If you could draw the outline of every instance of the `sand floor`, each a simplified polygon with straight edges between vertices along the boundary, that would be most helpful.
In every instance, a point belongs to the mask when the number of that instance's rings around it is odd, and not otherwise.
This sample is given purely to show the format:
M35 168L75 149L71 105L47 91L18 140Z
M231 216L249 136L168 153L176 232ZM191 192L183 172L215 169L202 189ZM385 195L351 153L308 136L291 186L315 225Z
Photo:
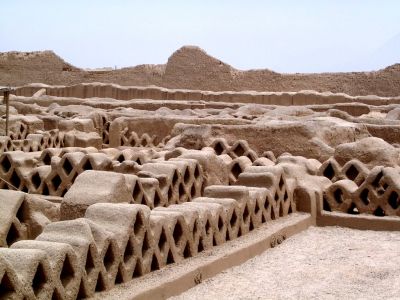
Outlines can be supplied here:
M386 232L360 231L351 229L332 227L318 228L312 227L306 231L287 239L283 244L271 249L241 265L227 270L178 296L170 299L315 299L400 299L400 232Z

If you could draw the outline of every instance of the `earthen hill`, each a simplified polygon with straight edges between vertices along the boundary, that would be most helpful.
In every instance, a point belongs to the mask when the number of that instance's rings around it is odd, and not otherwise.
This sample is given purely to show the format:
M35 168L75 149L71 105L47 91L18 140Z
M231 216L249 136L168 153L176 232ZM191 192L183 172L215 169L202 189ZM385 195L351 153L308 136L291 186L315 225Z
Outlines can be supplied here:
M209 55L202 49L192 46L185 46L172 54L165 65L142 65L110 71L85 71L66 62L52 51L34 52L9 52L0 54L0 85L18 86L34 82L38 82L53 85L70 85L93 82L112 83L127 86L156 86L175 89L187 89L217 91L239 91L250 90L257 91L294 92L304 90L327 91L352 95L398 96L400 92L400 64L396 64L375 72L330 73L310 74L283 74L267 70L269 69L241 71Z

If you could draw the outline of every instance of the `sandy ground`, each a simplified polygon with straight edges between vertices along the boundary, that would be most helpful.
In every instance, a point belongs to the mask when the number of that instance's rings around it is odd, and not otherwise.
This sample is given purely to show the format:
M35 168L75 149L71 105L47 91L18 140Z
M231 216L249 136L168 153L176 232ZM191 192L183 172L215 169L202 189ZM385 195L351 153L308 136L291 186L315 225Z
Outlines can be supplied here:
M207 280L177 297L169 299L298 299L400 299L400 232L385 232L363 231L333 227L317 228L313 227L287 240L283 244L271 249L241 265L227 270L213 278Z

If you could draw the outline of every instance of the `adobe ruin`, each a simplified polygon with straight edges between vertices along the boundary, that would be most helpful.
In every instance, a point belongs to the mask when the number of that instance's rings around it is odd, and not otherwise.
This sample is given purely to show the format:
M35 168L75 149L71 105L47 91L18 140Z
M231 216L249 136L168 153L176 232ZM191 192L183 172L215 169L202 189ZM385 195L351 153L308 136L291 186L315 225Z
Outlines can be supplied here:
M400 72L398 65L370 74L281 75L269 72L282 81L274 84L264 71L236 71L222 63L219 72L196 69L190 77L183 61L189 55L200 56L210 64L198 64L206 69L216 61L197 48L184 47L172 56L167 65L86 74L81 70L66 63L46 60L52 53L0 53L0 84L16 86L10 100L9 134L5 135L5 118L1 119L0 156L0 299L50 299L113 298L127 290L131 299L160 299L176 295L227 268L236 265L269 248L284 243L287 238L312 226L339 226L370 230L400 231ZM45 65L58 70L47 73L28 64L34 59L41 59ZM297 86L290 83L296 76L300 78ZM211 78L203 82L204 73ZM6 106L0 105L3 116ZM18 67L10 69L11 62ZM118 84L133 83L138 86Z

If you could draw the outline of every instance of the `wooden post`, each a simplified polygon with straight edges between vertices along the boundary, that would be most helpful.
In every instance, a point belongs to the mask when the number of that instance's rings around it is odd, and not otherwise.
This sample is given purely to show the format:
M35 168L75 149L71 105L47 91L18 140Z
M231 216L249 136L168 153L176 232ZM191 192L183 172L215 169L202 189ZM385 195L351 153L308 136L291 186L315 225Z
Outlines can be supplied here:
M6 105L6 136L8 136L9 132L9 98L10 90L6 89L3 94L4 96L4 101Z

